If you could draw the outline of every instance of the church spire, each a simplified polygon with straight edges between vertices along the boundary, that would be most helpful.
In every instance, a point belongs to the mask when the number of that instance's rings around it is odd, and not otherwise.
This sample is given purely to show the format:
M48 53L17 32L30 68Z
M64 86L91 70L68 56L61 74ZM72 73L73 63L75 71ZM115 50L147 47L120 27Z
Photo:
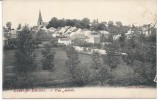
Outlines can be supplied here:
M37 24L38 26L43 25L43 19L42 21L41 11L39 9L39 15Z

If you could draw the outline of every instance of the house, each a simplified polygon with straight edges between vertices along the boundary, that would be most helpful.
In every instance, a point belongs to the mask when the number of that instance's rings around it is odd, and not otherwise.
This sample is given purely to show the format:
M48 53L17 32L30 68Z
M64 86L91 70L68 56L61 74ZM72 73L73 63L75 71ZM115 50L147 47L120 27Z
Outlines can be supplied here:
M88 41L89 37L88 37L83 34L75 34L72 36L71 37L72 40L77 39L83 41Z
M67 27L69 26L65 27L67 29L65 30L63 35L65 36L69 36L71 33L75 28L76 27L69 27L71 26Z
M76 34L80 34L81 30L79 27L79 29L77 28L73 30L69 36L70 37Z
M99 32L102 34L107 35L110 33L107 31L103 30Z
M89 43L97 44L100 43L100 36L98 35L89 35L88 37L90 38L86 41Z
M77 46L73 46L73 48L77 51L83 51L85 49L83 47Z
M11 30L10 38L14 39L17 38L17 31L15 30Z
M80 33L86 35L87 36L91 35L91 31L87 29L82 29Z
M58 41L59 44L63 44L66 45L66 46L71 44L72 43L70 38L59 38Z
M93 52L96 52L100 54L106 54L106 50L100 49L93 49L91 50L93 54Z
M58 31L63 34L67 29L68 28L63 27Z
M55 32L57 30L53 27L52 27L47 30L50 32Z
M8 43L8 38L7 37L3 37L3 45L7 45Z
M52 34L52 37L57 38L55 37L59 37L63 34L60 32L61 28L60 26L59 28L55 30Z
M129 29L127 33L125 33L127 39L129 39L133 34L133 30L131 28L130 31Z
M5 30L3 30L3 35L4 33L3 37L3 41L4 45L12 44L16 43L17 35L17 31L13 29L9 30L11 31Z
M61 36L60 35L56 33L53 33L52 36L54 38Z

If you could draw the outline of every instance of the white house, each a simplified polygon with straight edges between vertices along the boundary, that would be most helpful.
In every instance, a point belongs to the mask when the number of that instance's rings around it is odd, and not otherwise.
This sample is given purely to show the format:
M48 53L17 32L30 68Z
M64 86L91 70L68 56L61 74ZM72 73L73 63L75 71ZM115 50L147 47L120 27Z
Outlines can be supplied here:
M59 34L55 33L53 33L52 36L52 37L56 38L55 37L61 36Z
M79 51L83 51L83 47L77 46L73 46L75 50Z
M53 27L52 27L47 30L50 32L55 32L57 30Z
M102 34L107 35L110 34L108 33L110 32L104 30L99 32Z
M100 49L93 49L90 51L95 52L102 54L106 54L106 50Z
M71 44L72 43L70 38L59 38L58 41L59 44L65 44L66 46Z
M86 35L87 36L91 35L91 31L87 29L82 29L80 33Z

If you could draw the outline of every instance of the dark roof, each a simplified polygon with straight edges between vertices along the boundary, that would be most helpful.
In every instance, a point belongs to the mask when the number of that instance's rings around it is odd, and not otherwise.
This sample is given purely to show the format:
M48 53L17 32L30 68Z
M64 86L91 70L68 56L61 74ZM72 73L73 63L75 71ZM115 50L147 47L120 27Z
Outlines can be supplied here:
M78 29L77 28L72 31L72 32L76 32Z

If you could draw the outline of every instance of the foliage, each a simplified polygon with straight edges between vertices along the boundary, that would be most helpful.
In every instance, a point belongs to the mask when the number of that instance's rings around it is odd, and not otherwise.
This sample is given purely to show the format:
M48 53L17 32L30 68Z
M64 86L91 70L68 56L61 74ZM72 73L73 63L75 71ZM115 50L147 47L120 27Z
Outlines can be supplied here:
M99 69L101 66L101 62L99 53L95 52L93 52L92 57L92 68L95 69Z
M87 84L90 82L90 74L89 70L87 66L79 65L81 66L76 67L75 71L76 69L75 78L75 83L79 86Z
M90 21L88 18L83 18L82 20L72 19L73 20L69 19L58 19L55 17L53 17L49 22L49 24L45 27L49 28L52 27L56 28L60 27L69 26L75 27L74 26L78 28L82 28L80 29L84 28L89 29L89 25Z
M32 38L28 26L24 26L21 32L18 33L16 47L17 45L17 48L15 52L15 66L17 67L15 67L18 74L25 74L31 72L35 69L34 60L35 62L35 56L34 52L35 48L35 43Z
M15 45L13 44L7 44L3 46L3 49L6 50L14 50L15 49Z
M42 50L42 52L44 59L42 59L43 66L43 70L47 70L52 71L54 70L54 63L55 65L54 60L55 52L53 51L51 51L52 44L50 43L46 43L44 46L44 50Z
M17 30L21 29L22 27L20 23L17 28Z
M71 75L72 80L75 84L79 85L83 85L87 83L88 83L88 79L89 75L88 69L86 69L86 66L81 66L80 63L79 56L77 52L73 47L69 46L67 48L67 54L68 60L66 62L66 67L68 68L69 72Z
M109 44L106 45L106 50L105 48L106 52L106 55L103 56L104 63L110 66L110 70L113 70L111 69L118 67L116 66L120 63L119 60L120 62L120 57L118 53L119 52L118 48L119 50L119 47L117 43L113 40L113 36L114 35L110 34L108 39L109 43Z
M100 81L102 86L103 85L104 85L104 80L106 83L105 84L107 84L107 80L108 82L111 78L111 71L110 71L108 66L107 65L103 66L105 65L101 63L101 55L100 57L99 53L95 52L93 52L92 57L92 69L94 69L94 80L96 81Z
M6 26L10 31L11 29L12 23L11 22L7 22L6 25Z
M138 74L145 79L147 84L153 84L153 78L155 77L156 71L156 41L155 37L156 39L156 35L157 34L153 33L148 36L147 36L144 34L137 34L130 39L125 43L127 43L126 48L127 55L124 60L126 63L132 66L135 72L136 73Z
M102 66L100 67L98 68L100 69L95 70L95 77L94 75L95 80L96 80L100 81L102 86L105 85L106 85L112 80L112 76L111 72L108 67L109 66Z
M39 41L45 40L49 39L47 33L45 31L41 30L39 30L36 34L36 39Z
M102 30L107 30L107 26L103 23L96 23L98 24L93 24L92 29L93 30L97 31Z

